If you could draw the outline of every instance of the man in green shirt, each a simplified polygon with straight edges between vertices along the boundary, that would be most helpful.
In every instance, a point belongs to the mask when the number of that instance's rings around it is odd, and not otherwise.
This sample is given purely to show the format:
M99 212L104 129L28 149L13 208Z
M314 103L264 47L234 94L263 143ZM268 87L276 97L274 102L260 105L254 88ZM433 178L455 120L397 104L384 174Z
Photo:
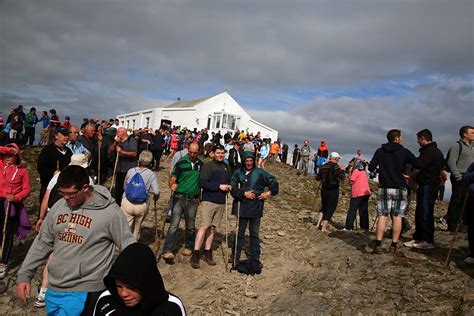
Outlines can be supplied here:
M188 148L188 154L180 159L175 165L170 177L169 184L171 191L174 192L173 204L174 206L172 212L170 225L166 237L163 252L163 258L167 264L173 264L175 258L174 251L176 246L178 226L181 218L184 214L185 222L185 248L181 253L187 256L191 255L194 247L195 233L195 218L197 210L200 188L199 184L201 167L203 166L203 162L198 158L199 148L198 143L191 143Z

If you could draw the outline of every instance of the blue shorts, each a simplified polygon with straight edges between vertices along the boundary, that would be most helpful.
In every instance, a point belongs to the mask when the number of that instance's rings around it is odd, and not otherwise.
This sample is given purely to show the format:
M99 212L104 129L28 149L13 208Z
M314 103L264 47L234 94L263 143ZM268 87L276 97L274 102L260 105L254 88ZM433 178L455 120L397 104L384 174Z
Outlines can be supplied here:
M407 189L383 188L379 188L377 195L377 216L383 216L387 217L390 215L398 217L404 217L404 213L406 209L407 205Z
M45 298L46 308L46 312L48 316L73 316L80 315L84 309L88 293L89 292L63 292L55 291L49 288L46 294Z

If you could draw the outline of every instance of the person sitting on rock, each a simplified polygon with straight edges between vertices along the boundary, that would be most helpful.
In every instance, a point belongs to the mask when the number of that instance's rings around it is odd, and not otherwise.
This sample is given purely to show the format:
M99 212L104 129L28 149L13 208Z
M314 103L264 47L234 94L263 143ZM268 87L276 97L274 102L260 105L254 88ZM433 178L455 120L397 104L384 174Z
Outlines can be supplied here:
M239 225L238 230L237 247L233 262L236 265L239 261L241 251L244 245L246 228L249 224L251 258L261 266L260 257L260 242L259 238L260 220L263 215L264 201L271 196L278 194L279 190L279 184L274 176L262 169L255 167L255 156L250 152L243 153L243 165L240 169L235 171L231 179L231 184L232 188L231 193L234 198L232 210L232 214L237 216ZM265 192L266 186L270 189Z

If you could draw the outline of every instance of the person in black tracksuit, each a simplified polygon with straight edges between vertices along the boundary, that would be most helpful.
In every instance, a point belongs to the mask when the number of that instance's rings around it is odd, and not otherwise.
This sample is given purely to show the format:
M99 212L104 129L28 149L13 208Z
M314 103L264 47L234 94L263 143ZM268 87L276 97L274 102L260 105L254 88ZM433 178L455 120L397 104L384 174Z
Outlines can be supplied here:
M240 149L240 145L238 142L234 142L234 146L233 148L229 150L229 162L230 172L231 176L233 174L235 170L239 169L241 166L241 161L242 161L240 152L239 147Z
M439 189L439 178L444 160L443 153L437 147L437 143L432 141L432 134L430 130L424 129L417 133L417 139L418 143L421 147L419 151L420 153L418 160L420 164L419 169L415 169L410 175L410 178L414 176L418 185L416 197L417 201L415 215L415 223L416 227L413 237L413 242L409 242L405 243L406 246L421 249L426 249L433 248L434 238L434 210L435 202L437 198Z
M163 150L164 140L163 136L159 130L156 130L155 133L152 138L152 144L151 148L153 156L154 162L154 168L152 168L156 171L159 171L161 157L163 153Z
M322 206L320 212L318 221L316 225L319 230L320 224L322 232L328 232L327 226L333 215L337 207L339 194L339 182L343 180L345 176L344 174L344 170L339 167L338 162L342 157L336 152L332 152L327 163L321 166L317 175L316 176L316 180L321 181L321 200Z

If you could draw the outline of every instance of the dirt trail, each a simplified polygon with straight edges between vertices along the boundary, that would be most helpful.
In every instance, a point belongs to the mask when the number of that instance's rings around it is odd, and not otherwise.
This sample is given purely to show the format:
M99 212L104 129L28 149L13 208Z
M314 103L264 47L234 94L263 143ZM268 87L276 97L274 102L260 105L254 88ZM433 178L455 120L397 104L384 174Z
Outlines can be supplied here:
M169 266L162 259L159 264L167 289L180 297L191 315L228 314L232 315L293 314L309 315L324 313L361 313L365 314L382 313L414 313L425 312L439 314L465 313L474 310L474 269L463 262L467 247L466 233L461 233L456 243L452 262L447 269L443 265L451 237L449 233L437 229L435 237L436 249L420 252L401 247L397 257L388 254L376 255L370 254L374 233L346 232L336 230L343 227L349 199L348 185L342 186L339 206L333 218L332 234L325 234L317 230L313 224L317 214L312 210L320 204L319 196L315 195L317 184L312 176L298 176L295 170L288 166L268 164L268 170L276 176L280 184L280 195L270 198L266 204L260 232L264 268L261 275L250 276L226 271L223 254L223 235L219 236L214 253L217 266L210 266L201 261L201 269L192 269L188 258L178 253L176 264ZM27 315L44 313L31 307L33 298L28 307L20 305L14 294L14 276L10 274L10 282L8 290L0 296L0 309L6 314ZM141 242L152 244L154 236L154 217L151 209L144 224ZM166 171L162 170L158 174L162 192L158 207L161 216L169 196ZM13 271L20 264L29 243L27 242L14 250ZM234 231L235 219L229 215L229 237ZM437 206L436 216L440 216L446 212L446 205ZM371 221L374 213L374 193L370 203ZM38 284L39 272L33 283L34 291ZM177 243L182 244L182 229ZM198 210L197 225L200 215Z

